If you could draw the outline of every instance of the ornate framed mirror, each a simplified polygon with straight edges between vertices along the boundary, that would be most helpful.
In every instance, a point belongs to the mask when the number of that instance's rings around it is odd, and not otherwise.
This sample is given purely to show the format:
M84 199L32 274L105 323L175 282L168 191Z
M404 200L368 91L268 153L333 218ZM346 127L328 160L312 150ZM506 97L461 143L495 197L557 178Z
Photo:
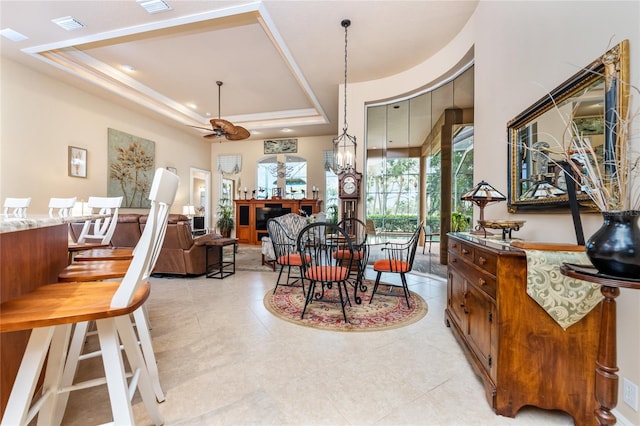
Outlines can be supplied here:
M524 111L507 124L509 147L508 208L510 212L568 209L567 184L575 185L578 201L583 208L592 209L593 205L577 183L566 177L560 167L554 160L559 160L561 156L553 154L569 144L565 143L577 129L582 137L588 137L597 154L603 156L615 150L617 142L615 130L620 117L624 117L628 106L628 81L629 65L628 40L624 40L602 55ZM590 161L587 159L575 159L579 161ZM569 125L574 130L569 132Z

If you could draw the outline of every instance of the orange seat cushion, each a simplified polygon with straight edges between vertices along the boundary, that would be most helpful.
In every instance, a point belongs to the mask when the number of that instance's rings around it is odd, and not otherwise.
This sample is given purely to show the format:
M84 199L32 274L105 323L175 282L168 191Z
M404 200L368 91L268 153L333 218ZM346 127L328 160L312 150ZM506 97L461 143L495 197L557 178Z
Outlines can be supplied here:
M343 250L338 250L332 255L336 259L347 259L351 258L351 253L349 250L341 249ZM353 259L355 260L359 260L363 258L364 254L364 250L353 251Z
M338 266L315 266L305 271L305 278L315 281L344 281L348 277L349 271L347 268Z
M409 272L411 269L409 263L405 261L384 259L380 259L374 262L373 267L374 271L379 272L397 272L395 273Z
M295 253L293 254L285 255L281 256L277 259L277 263L281 265L297 266L301 266L302 264L302 259L300 255L301 254ZM310 256L306 254L307 261L310 261Z

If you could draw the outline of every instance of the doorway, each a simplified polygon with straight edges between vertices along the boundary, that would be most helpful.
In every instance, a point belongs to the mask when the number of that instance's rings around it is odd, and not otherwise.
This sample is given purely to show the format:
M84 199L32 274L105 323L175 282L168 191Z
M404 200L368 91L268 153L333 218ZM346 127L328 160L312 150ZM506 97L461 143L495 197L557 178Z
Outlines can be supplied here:
M190 205L194 205L198 216L204 216L205 229L211 229L211 204L210 200L211 192L211 172L207 170L192 167L190 170Z

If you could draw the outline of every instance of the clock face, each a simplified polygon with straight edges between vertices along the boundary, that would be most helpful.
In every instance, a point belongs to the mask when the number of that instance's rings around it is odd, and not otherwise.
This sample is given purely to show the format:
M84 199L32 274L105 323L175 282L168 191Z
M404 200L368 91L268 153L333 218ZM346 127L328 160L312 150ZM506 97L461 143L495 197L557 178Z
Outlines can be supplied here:
M343 182L343 192L350 195L355 193L356 189L355 179L352 177L346 177Z

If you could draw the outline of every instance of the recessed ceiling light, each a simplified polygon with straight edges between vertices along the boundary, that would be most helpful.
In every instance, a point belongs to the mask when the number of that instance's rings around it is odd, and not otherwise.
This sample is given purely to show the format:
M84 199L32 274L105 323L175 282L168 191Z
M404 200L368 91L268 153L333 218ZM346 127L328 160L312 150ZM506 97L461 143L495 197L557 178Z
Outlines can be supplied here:
M66 30L69 31L85 28L85 25L76 19L71 16L61 17L62 18L53 19L52 22L53 22L61 27Z
M211 113L209 112L205 112L204 116L205 114L207 117L211 117Z
M6 38L15 42L23 41L24 40L28 39L28 37L10 28L5 28L0 31L0 35L4 36Z
M195 110L196 108L197 110L197 105L194 103L187 103L186 105L190 108Z
M134 66L130 65L122 65L121 67L124 71L129 72L135 72L136 70L136 68Z
M144 8L148 13L153 14L173 9L169 4L162 0L136 0L138 4Z
M283 127L282 132L292 132L293 130L289 128L284 128Z

